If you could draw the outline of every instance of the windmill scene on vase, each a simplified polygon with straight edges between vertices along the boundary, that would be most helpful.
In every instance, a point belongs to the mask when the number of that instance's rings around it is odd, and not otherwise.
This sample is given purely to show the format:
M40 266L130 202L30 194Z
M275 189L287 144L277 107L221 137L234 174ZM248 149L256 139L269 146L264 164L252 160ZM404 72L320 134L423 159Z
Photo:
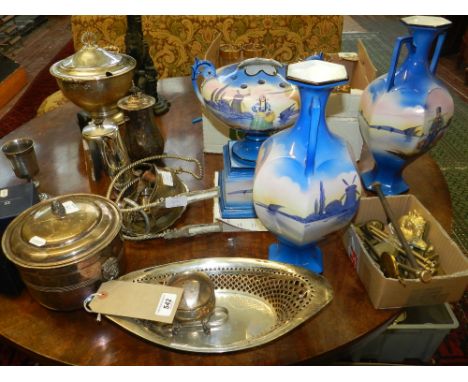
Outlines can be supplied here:
M272 225L271 229L297 245L321 239L327 234L346 225L358 209L361 185L353 163L349 162L345 165L341 162L336 160L326 161L316 168L314 179L298 182L299 176L294 175L296 171L303 171L303 169L295 166L293 160L284 165L279 162L274 163L270 168L265 169L262 159L272 150L274 145L268 142L262 146L257 166L259 175L254 192L254 198L257 215L267 226Z

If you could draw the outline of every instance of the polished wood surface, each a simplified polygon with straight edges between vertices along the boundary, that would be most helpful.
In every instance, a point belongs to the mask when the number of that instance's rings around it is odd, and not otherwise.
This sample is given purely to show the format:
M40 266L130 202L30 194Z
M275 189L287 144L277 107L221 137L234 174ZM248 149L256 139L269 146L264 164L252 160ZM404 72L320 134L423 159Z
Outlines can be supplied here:
M332 359L346 346L386 324L396 316L398 310L375 310L372 305L346 254L339 232L327 237L321 244L324 255L324 275L334 289L334 300L317 315L289 333L270 343L253 349L220 355L187 353L164 348L132 335L104 318L99 324L94 316L83 311L57 312L46 309L34 301L26 290L17 298L0 297L0 334L4 339L33 354L45 363L60 363L80 365L279 365L306 363L317 363ZM32 121L0 140L0 144L9 139L24 136L33 137L41 170L38 178L41 183L41 191L53 194L60 194L90 191L82 155L80 132L76 120L77 108L70 104ZM267 257L267 247L276 240L270 233L222 233L171 241L157 240L125 244L127 272L155 265L188 259L223 256ZM192 124L192 119L200 114L200 108L187 78L173 78L160 81L161 91L172 103L169 113L156 119L166 139L166 152L186 156L195 156L204 163L205 175L201 181L195 181L184 175L184 179L192 190L212 187L214 171L221 169L221 155L202 155L202 123ZM450 199L447 187L437 165L426 155L413 163L405 174L411 190L434 215L446 229L450 227L451 217ZM204 201L189 206L177 225L212 222L212 201ZM13 175L3 155L0 159L0 182L2 186L20 183Z

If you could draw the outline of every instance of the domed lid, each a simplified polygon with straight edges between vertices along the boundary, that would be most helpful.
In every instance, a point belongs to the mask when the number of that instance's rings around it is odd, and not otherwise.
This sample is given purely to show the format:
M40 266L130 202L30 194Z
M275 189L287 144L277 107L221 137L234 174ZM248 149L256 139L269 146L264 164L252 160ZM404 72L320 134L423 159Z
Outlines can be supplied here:
M97 46L95 35L90 32L85 32L81 39L83 46L80 50L73 55L66 58L52 65L50 71L53 76L65 79L98 79L123 74L135 68L136 64L136 60L130 56L106 50Z
M208 305L214 298L214 285L210 278L205 274L201 272L192 272L188 271L177 275L168 281L168 285L175 287L183 288L183 294L178 309L184 311L192 311L200 307Z
M43 201L23 212L12 221L5 232L2 241L2 247L5 254L11 261L20 266L28 268L52 268L74 263L94 254L110 243L119 232L121 225L121 219L119 211L113 202L100 196L91 194L70 194Z
M118 103L118 107L124 110L131 111L135 111L145 109L152 107L155 103L155 98L143 93L139 88L134 86L129 90L132 94L119 100Z
M429 27L433 27L437 28L442 27L446 27L452 24L452 22L442 17L428 16L411 16L407 17L401 18L401 20L404 24L414 26Z
M349 80L345 66L320 60L309 60L288 65L287 70L287 79L295 80L301 82L319 86Z

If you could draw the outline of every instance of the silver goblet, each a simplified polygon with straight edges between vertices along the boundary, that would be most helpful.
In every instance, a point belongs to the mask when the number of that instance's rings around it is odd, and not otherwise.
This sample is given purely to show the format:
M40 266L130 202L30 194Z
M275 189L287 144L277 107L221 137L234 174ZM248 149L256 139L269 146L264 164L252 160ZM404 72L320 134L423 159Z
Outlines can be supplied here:
M39 168L34 148L34 143L32 139L26 138L17 138L19 139L14 139L7 142L1 147L2 151L11 164L13 170L16 176L21 179L26 179L34 184L34 185L37 190L40 184L35 177L39 172ZM39 199L47 199L48 195L40 192Z

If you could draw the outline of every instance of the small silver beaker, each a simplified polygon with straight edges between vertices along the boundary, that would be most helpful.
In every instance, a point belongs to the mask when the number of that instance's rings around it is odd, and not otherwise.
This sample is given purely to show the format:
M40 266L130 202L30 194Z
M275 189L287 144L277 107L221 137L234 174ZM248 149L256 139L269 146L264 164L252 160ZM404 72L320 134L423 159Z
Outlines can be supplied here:
M13 171L18 178L25 179L29 181L33 181L34 177L39 173L39 169L35 153L33 140L28 138L21 138L17 139L14 139L7 142L2 146L2 150L6 157L10 161ZM39 182L34 179L34 183L37 187Z
M112 178L119 172L121 168L130 164L130 160L117 125L109 119L104 121L90 122L82 131L83 144L85 160L91 191L98 194L105 194ZM130 172L122 175L119 180L115 185L115 189L120 189L132 179Z
M118 107L123 110L126 118L125 131L128 153L132 161L134 161L155 155L161 155L164 151L164 140L161 133L154 120L153 106L155 105L155 98L141 92L136 86L131 89L132 94L119 100Z

